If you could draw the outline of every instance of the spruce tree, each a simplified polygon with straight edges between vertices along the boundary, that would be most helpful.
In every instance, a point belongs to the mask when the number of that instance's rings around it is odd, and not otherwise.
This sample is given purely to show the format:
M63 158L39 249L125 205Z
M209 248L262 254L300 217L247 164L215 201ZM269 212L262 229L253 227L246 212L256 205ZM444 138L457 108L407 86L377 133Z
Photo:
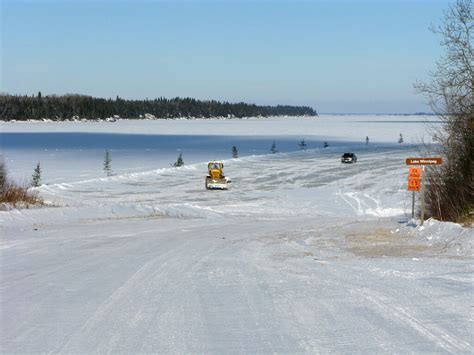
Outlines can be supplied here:
M272 152L270 153L274 153L273 154L278 152L278 150L277 150L275 141L273 141L270 151Z
M41 178L41 170L40 163L39 161L36 167L32 176L32 181L31 186L35 187L39 187L40 186Z
M299 144L299 147L303 150L305 150L307 145L305 142L304 138Z
M182 153L180 153L178 157L176 162L172 165L175 167L179 167L184 165L184 162L182 157Z
M236 146L233 146L232 149L232 158L238 158L238 150Z
M103 169L106 176L109 176L113 175L111 164L112 159L109 150L107 150L105 151L104 162L104 167Z
M7 183L7 174L5 164L3 159L0 159L0 194L3 194L4 190L5 191Z

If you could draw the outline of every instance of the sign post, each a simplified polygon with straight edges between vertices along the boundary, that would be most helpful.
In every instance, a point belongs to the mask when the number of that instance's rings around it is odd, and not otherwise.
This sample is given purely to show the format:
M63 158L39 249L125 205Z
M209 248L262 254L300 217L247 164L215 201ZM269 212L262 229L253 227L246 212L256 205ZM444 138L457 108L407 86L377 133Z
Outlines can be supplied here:
M420 191L420 188L421 168L417 167L410 167L409 169L408 186L408 190L413 192L412 193L412 219L414 219L415 215L414 211L415 201L415 191Z
M425 194L424 177L425 165L438 165L442 164L442 158L438 157L433 158L406 158L406 165L410 166L417 165L417 167L409 167L408 188L409 191L413 191L412 200L412 220L415 215L414 211L415 199L415 191L421 191L421 210L420 212L421 224L422 227L424 222L425 206ZM419 167L421 164L422 168Z
M423 172L423 176L421 182L422 187L421 188L421 209L420 213L421 225L422 227L424 223L425 205L425 195L424 176L424 172L425 170L424 165L422 170Z

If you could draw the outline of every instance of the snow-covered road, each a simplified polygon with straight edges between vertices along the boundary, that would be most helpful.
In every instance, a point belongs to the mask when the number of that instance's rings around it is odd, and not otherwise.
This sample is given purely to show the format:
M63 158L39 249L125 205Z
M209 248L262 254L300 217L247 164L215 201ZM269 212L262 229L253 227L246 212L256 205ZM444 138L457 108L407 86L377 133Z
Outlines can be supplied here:
M472 335L470 305L472 298L471 267L466 261L440 257L402 258L396 255L386 258L355 256L343 249L344 239L353 229L333 221L333 228L321 228L316 224L299 222L299 228L290 230L286 223L230 221L141 219L135 220L100 221L25 231L17 244L2 252L2 352L48 352L71 353L114 352L206 353L335 352L436 352L467 353L472 350Z
M1 315L0 352L105 353L322 353L473 353L473 297L472 230L453 224L430 221L422 228L408 224L410 195L406 190L405 156L417 153L412 148L387 146L360 150L358 164L342 165L339 158L344 147L248 157L225 161L225 171L234 180L230 191L206 191L204 187L205 163L40 187L40 194L57 207L28 210L0 212L2 226L0 307Z

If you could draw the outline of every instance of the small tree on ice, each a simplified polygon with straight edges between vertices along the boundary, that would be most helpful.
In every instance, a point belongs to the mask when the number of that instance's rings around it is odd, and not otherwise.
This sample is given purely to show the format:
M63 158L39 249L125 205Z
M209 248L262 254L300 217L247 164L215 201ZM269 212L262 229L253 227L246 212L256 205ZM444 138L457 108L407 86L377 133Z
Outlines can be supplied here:
M238 158L238 150L236 146L233 146L232 149L232 158Z
M273 154L278 152L278 150L277 150L275 141L273 141L270 151L272 152L270 153L274 153Z
M180 153L178 157L176 162L172 165L175 167L179 167L184 165L184 162L182 157L182 153Z
M41 170L40 163L39 161L36 167L32 176L32 181L31 186L35 187L39 187L40 186L41 178Z
M299 147L303 150L305 150L307 145L305 142L304 138L299 144Z
M111 163L112 159L109 150L106 150L104 158L104 169L103 169L106 176L111 176L113 173L111 166Z

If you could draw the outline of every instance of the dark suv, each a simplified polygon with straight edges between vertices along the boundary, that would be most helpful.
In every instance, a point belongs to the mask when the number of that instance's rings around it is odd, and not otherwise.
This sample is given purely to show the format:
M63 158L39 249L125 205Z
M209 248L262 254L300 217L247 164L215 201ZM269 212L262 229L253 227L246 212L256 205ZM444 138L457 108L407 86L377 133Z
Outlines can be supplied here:
M341 162L344 163L356 163L357 161L357 156L353 153L344 153L341 157Z

